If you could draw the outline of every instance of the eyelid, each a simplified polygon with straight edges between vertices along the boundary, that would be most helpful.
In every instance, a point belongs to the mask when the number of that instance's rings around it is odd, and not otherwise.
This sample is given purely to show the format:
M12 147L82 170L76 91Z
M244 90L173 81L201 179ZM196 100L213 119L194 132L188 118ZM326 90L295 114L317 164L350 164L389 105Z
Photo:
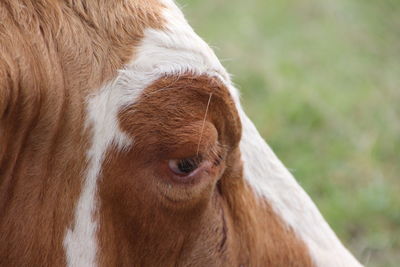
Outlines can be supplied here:
M201 164L194 170L186 175L182 175L176 174L171 171L170 170L171 175L169 176L172 180L176 182L185 184L192 183L197 181L198 182L202 180L212 178L213 176L214 175L210 175L210 172L213 166L213 165L210 161L206 160L206 161L201 162Z
M171 171L175 174L178 175L187 176L198 168L199 168L202 162L203 162L202 157L196 156L198 157L192 157L181 159L172 159L168 161L168 166ZM189 170L187 171L183 170L180 168L185 167ZM189 166L184 166L185 163L189 164L187 165Z

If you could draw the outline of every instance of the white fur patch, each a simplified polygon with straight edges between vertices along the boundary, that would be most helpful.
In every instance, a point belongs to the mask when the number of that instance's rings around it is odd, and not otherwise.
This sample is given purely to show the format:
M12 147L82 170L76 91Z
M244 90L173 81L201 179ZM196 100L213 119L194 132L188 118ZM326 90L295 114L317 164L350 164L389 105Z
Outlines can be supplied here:
M92 137L90 149L87 151L88 167L82 190L75 212L75 220L73 226L68 230L64 240L64 245L66 252L67 266L75 267L86 266L96 266L96 262L97 242L95 238L97 229L97 222L95 218L96 206L96 195L97 181L100 175L104 156L108 147L113 144L122 149L130 144L130 140L120 131L117 118L118 108L123 97L119 91L111 89L121 81L117 80L101 89L98 94L91 97L88 102L86 128L91 131Z
M135 102L142 91L157 79L167 75L180 75L190 71L196 74L206 74L220 79L229 89L239 111L243 126L243 135L240 146L244 163L245 178L258 194L269 202L276 212L295 232L305 242L316 265L325 267L334 266L361 266L340 242L323 218L314 204L288 171L281 163L261 137L252 123L245 114L239 103L239 94L232 84L229 76L211 49L190 27L179 9L172 0L159 0L166 6L164 17L168 23L164 31L149 29L145 30L145 36L136 51L134 60L123 70L119 74L115 81L102 88L98 93L90 98L88 102L88 125L92 131L92 143L87 155L89 164L81 195L75 213L75 220L72 228L67 231L64 242L68 266L96 266L97 241L96 236L97 223L95 214L98 204L96 197L97 181L101 173L101 168L105 152L110 145L114 143L122 149L132 142L119 130L117 115L122 108Z

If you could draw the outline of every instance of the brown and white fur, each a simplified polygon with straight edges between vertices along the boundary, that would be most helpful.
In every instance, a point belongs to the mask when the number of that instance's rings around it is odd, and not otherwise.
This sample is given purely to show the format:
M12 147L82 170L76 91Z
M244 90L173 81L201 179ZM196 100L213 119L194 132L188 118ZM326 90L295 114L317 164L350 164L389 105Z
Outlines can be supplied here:
M239 95L225 70L207 44L195 34L173 0L24 0L5 0L0 2L0 266L307 266L361 266L342 245L310 199L264 141L240 106ZM192 157L201 154L202 165L188 177L177 176L167 167L170 160Z

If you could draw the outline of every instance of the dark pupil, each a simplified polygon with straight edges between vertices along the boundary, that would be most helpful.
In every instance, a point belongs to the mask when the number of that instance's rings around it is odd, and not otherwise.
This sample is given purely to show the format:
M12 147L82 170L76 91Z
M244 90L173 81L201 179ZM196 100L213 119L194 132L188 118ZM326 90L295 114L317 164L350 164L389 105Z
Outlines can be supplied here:
M183 173L187 174L191 172L197 168L197 166L196 162L192 159L183 159L185 160L181 160L178 164L178 169Z

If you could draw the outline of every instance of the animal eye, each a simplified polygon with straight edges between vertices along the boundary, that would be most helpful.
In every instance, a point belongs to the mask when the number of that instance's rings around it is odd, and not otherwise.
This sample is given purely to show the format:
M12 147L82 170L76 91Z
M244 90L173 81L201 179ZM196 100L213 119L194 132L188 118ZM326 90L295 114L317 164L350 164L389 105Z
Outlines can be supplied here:
M179 159L169 160L168 165L171 171L176 174L179 175L187 175L191 173L196 170L199 166L201 162L201 160L198 156L194 158Z

